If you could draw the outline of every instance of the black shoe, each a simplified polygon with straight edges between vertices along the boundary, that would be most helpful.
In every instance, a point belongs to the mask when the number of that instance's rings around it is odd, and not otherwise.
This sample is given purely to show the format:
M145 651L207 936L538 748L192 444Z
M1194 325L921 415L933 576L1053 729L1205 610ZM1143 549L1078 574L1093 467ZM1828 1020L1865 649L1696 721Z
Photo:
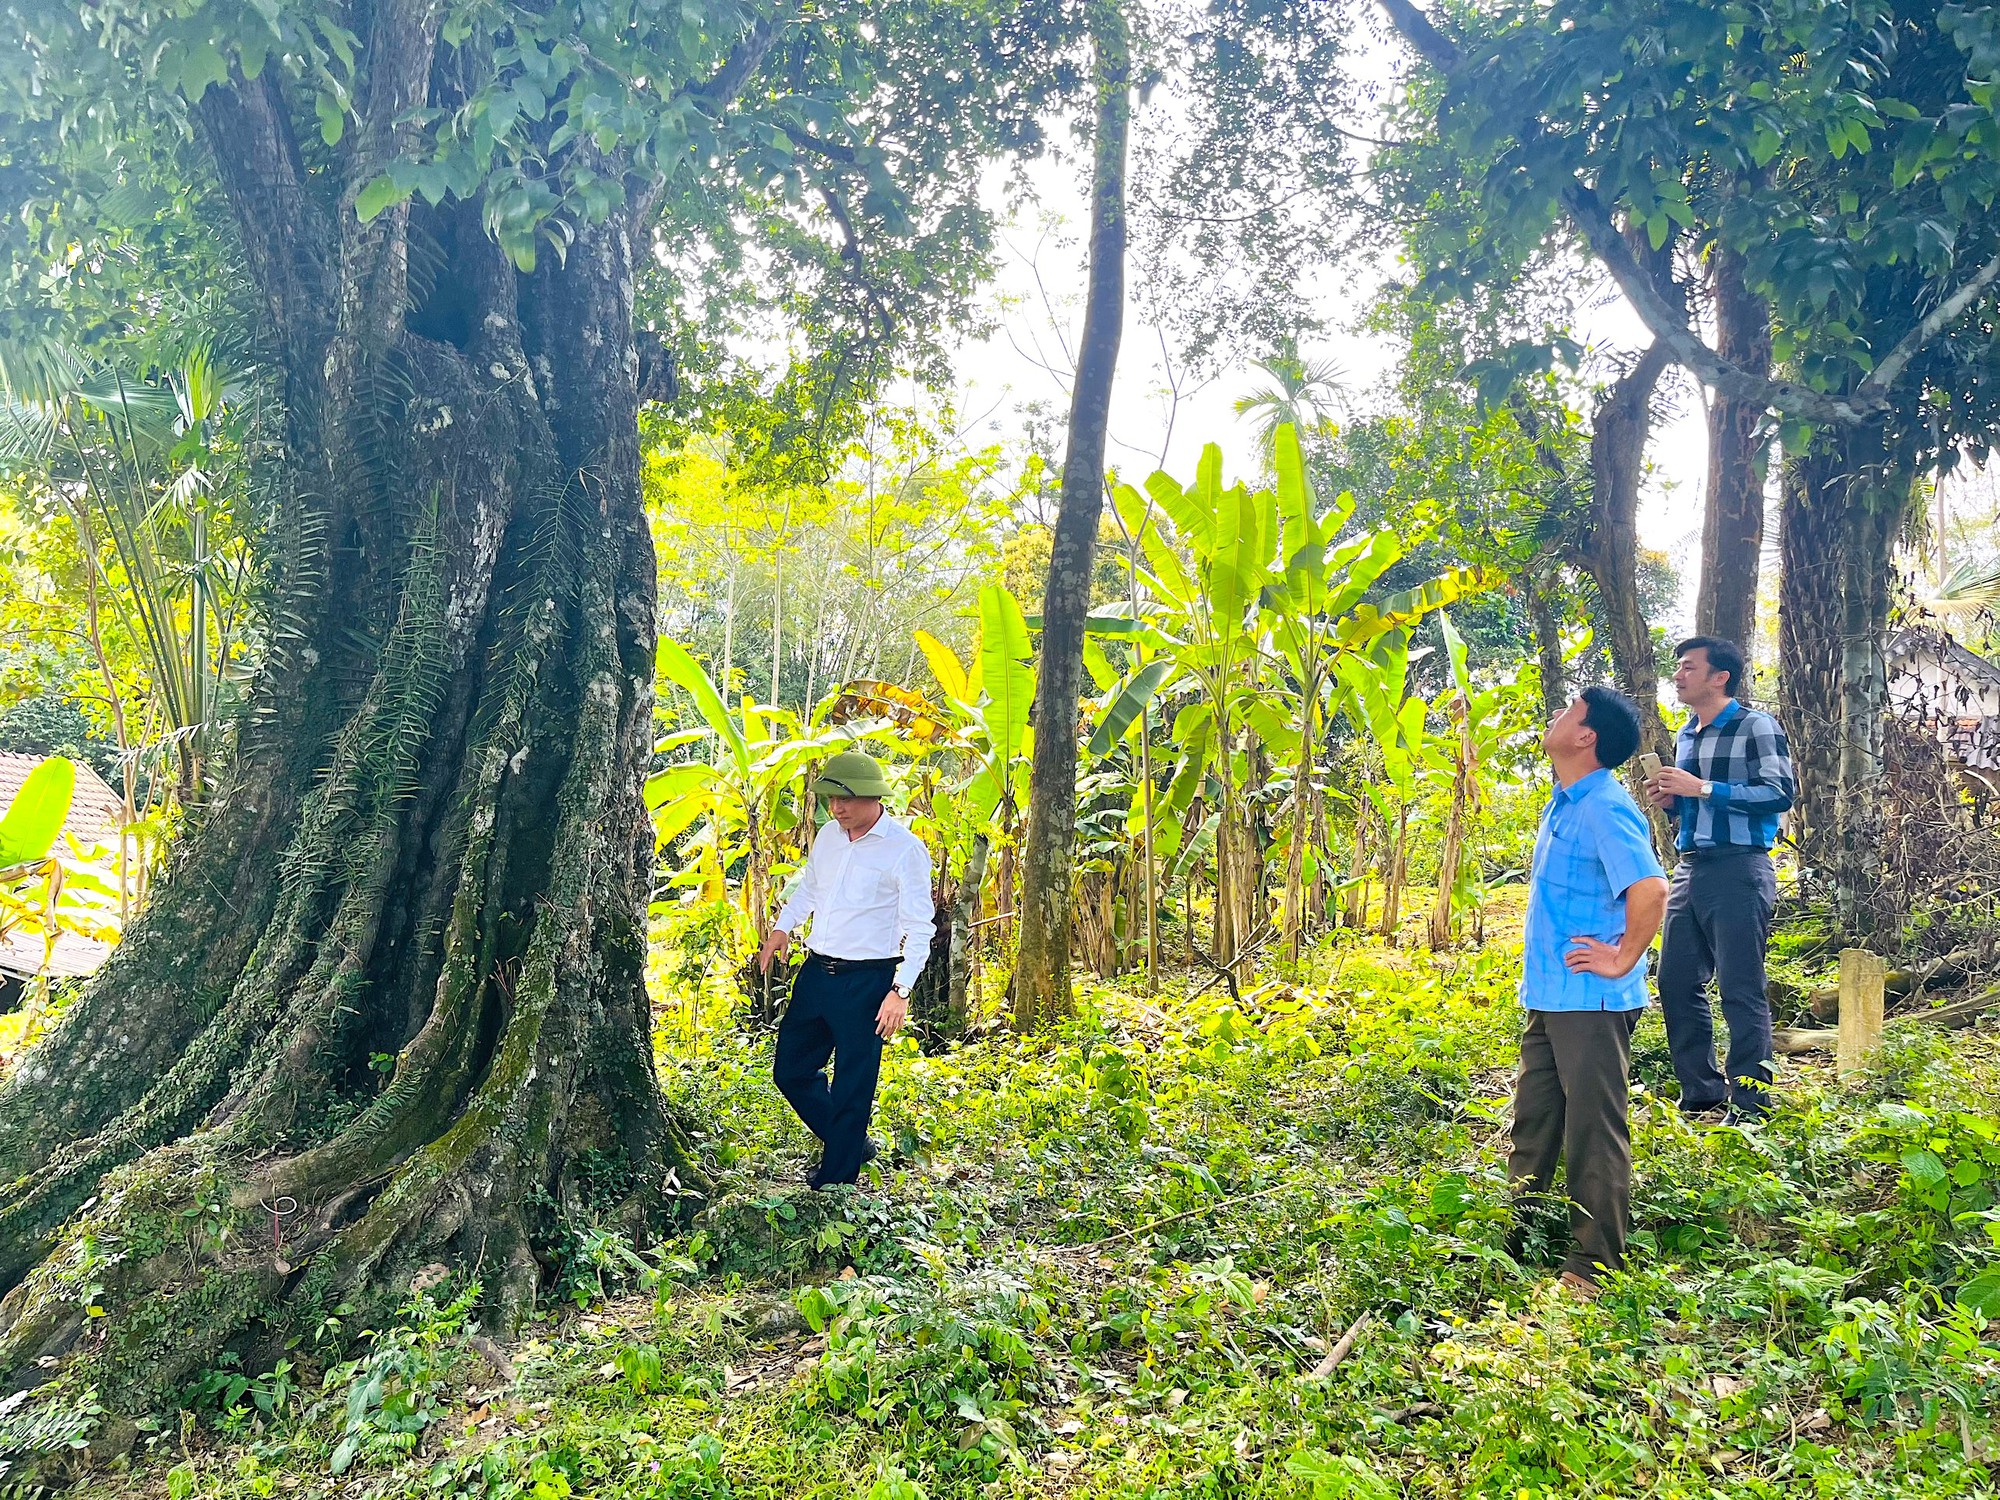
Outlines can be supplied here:
M1721 1124L1726 1127L1739 1128L1760 1126L1766 1123L1766 1118L1763 1112L1731 1106L1722 1117Z
M815 1191L820 1191L828 1185L853 1185L853 1179L841 1184L828 1184L822 1178L821 1174L824 1163L824 1153L814 1165L805 1181ZM864 1167L879 1156L879 1147L871 1137L864 1141L864 1145L860 1166Z

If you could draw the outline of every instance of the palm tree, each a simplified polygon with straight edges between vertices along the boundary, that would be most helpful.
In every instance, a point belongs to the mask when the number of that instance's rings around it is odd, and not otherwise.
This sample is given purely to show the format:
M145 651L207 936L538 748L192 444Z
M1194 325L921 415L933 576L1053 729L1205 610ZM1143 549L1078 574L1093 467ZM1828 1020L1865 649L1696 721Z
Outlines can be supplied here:
M1301 355L1295 336L1286 335L1273 355L1253 366L1266 378L1263 384L1238 400L1234 407L1239 415L1251 418L1261 452L1270 460L1279 428L1289 423L1296 429L1304 446L1310 447L1312 439L1330 437L1336 428L1333 412L1347 408L1347 388L1344 370L1331 359L1308 360Z
M253 625L244 611L251 595L250 550L230 517L243 477L233 437L223 431L228 412L246 398L245 378L203 342L194 343L170 366L147 378L50 340L0 346L0 468L47 492L74 526L85 563L86 635L100 663L127 768L129 805L135 758L143 750L172 763L171 793L186 805L202 800L222 714L241 683ZM141 649L146 667L146 732L130 733L100 628L100 609Z

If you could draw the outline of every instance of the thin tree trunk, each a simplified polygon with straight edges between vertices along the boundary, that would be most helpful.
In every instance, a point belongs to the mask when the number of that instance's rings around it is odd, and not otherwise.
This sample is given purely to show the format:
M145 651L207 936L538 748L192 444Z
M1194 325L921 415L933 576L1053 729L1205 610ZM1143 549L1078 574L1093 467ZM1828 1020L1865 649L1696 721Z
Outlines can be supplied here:
M1142 809L1142 857L1141 888L1144 907L1144 933L1147 995L1157 994L1159 957L1158 912L1160 897L1156 852L1155 802L1150 745L1149 707L1142 707L1139 724Z
M1641 607L1637 578L1637 507L1645 451L1651 423L1650 404L1657 384L1669 361L1664 346L1656 341L1616 383L1596 413L1591 442L1592 494L1589 525L1577 559L1591 575L1598 597L1598 620L1621 690L1639 706L1645 746L1670 757L1671 740L1658 709L1659 670L1650 628Z
M1889 485L1850 488L1846 515L1847 540L1843 562L1843 603L1840 789L1838 801L1839 855L1836 864L1836 915L1844 937L1864 941L1877 936L1884 844L1883 745L1888 704L1886 646L1894 574L1893 546L1912 487L1907 476L1892 476Z
M1326 917L1328 881L1327 872L1332 850L1327 819L1326 799L1322 790L1316 786L1313 790L1310 827L1312 840L1317 853L1313 875L1308 888L1308 914L1311 923L1316 927L1324 923Z
M1372 867L1372 851L1369 837L1370 821L1374 806L1363 788L1356 791L1354 832L1344 904L1344 924L1348 929L1357 931L1366 926L1368 899L1368 875ZM1363 776L1368 772L1364 759Z
M1150 738L1150 703L1143 703L1138 716L1138 751L1142 807L1140 898L1143 903L1143 934L1147 995L1157 994L1159 954L1157 918L1159 901L1159 888L1156 856L1155 805ZM1138 566L1139 536L1128 536L1128 590L1132 619L1142 619ZM1135 646L1133 669L1137 672L1147 664L1146 648L1142 642Z
M1765 511L1763 459L1770 439L1764 431L1766 408L1761 402L1732 400L1717 393L1708 412L1709 462L1696 633L1718 636L1748 648L1754 634ZM1745 286L1743 257L1719 246L1712 255L1711 276L1720 356L1759 378L1768 377L1771 361L1770 317L1763 301Z
M776 555L772 607L772 646L770 704L775 707L781 705L781 680L783 655L782 634L784 586L784 552L781 546Z
M1452 797L1440 861L1437 892L1430 915L1429 942L1433 952L1449 948L1453 943L1452 922L1455 887L1462 855L1467 811L1475 786L1476 769L1473 739L1466 706L1461 698L1456 698L1453 710L1460 732L1454 763Z
M1306 780L1309 773L1309 758L1302 754L1299 782L1295 785L1292 805L1291 832L1287 857L1282 913L1282 938L1288 962L1296 966L1300 957L1305 905L1305 852L1310 820L1310 811Z
M962 1032L971 1019L972 940L973 924L977 922L990 846L987 835L983 831L974 837L952 909L949 946L949 1023L955 1033Z
M1102 509L1110 400L1123 324L1126 233L1126 165L1130 112L1129 46L1124 15L1116 0L1098 0L1091 8L1097 95L1089 280L1070 415L1061 494L1044 597L1027 836L1023 852L1024 886L1020 945L1014 980L1014 1023L1027 1031L1068 1013L1073 1003L1069 979L1071 861L1076 812L1077 718L1083 675L1082 656L1098 527Z
M1562 712L1569 700L1563 656L1560 620L1550 589L1542 578L1530 576L1525 589L1530 617L1535 633L1544 720L1551 720Z
M732 558L726 586L724 609L724 630L722 654L722 672L717 684L725 704L733 700L732 676L735 614L736 567Z
M1399 807L1393 843L1384 850L1384 868L1385 890L1383 912L1379 929L1380 935L1393 941L1398 934L1400 923L1400 904L1406 877L1407 839L1410 808L1405 804Z

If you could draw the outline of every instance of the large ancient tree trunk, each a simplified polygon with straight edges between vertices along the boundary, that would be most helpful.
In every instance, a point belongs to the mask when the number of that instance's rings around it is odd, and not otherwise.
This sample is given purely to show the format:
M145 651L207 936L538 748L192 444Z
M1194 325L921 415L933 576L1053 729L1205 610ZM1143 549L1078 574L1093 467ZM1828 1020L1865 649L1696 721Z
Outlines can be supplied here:
M274 76L211 90L199 113L275 331L286 409L280 601L232 766L170 880L101 976L0 1092L0 1366L17 1386L48 1378L48 1358L78 1357L110 1404L133 1410L172 1392L224 1344L268 1348L347 1301L359 1326L392 1310L417 1270L434 1262L480 1278L496 1322L518 1317L554 1268L559 1215L589 1213L638 1229L672 1197L684 1150L653 1076L643 968L651 838L639 789L652 738L655 565L639 492L632 284L641 206L578 233L563 262L519 275L483 231L477 204L393 208L364 225L352 210L354 188L397 149L398 122L425 97L437 12L384 7L375 20L369 102L337 207L307 182ZM88 1256L105 1316L88 1318L69 1277ZM433 279L411 276L417 235L440 262Z
M1122 333L1126 234L1125 177L1130 111L1130 61L1126 23L1118 0L1100 0L1090 10L1096 62L1097 110L1088 291L1072 399L1060 501L1044 597L1027 833L1023 849L1020 942L1013 982L1013 1011L1016 1028L1027 1030L1068 1013L1072 1004L1069 976L1071 863L1076 810L1077 718L1083 675L1082 657L1097 535L1102 509L1110 397Z
M1748 649L1754 632L1764 521L1764 477L1760 461L1769 440L1762 430L1767 409L1759 402L1732 400L1717 393L1709 412L1709 466L1696 623L1696 632L1733 640ZM1720 247L1714 252L1711 279L1716 311L1719 355L1749 373L1768 378L1771 355L1769 316L1763 302L1745 287L1742 257Z

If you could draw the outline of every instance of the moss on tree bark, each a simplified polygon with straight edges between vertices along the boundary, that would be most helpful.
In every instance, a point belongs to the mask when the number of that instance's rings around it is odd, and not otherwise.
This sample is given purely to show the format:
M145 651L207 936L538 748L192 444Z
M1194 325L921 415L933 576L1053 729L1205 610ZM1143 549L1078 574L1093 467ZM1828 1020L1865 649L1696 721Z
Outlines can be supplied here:
M275 631L224 779L157 899L105 971L0 1090L0 1368L15 1389L62 1377L91 1380L114 1410L158 1405L225 1347L266 1351L345 1302L357 1327L394 1311L418 1269L439 1263L481 1280L493 1322L518 1320L554 1272L562 1216L586 1210L641 1232L672 1205L690 1165L653 1073L643 969L652 839L639 789L651 748L656 570L639 491L632 264L647 222L645 192L532 273L516 272L481 229L477 204L393 208L365 224L299 179L289 112L269 78L212 89L199 114L270 319L287 409ZM416 10L380 20L375 91L358 139L392 152L397 119L423 91L436 17ZM443 248L435 278L412 285L412 235Z

